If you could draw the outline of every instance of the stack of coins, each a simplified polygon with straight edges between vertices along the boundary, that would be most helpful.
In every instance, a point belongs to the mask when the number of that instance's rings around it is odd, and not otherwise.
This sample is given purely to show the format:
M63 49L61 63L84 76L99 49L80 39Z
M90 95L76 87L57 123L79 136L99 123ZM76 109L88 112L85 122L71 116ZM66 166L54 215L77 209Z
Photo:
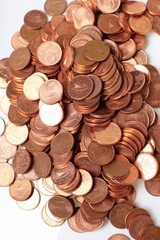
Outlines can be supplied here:
M0 187L9 187L10 196L17 202L19 207L25 210L32 210L38 206L43 195L48 196L48 200L42 210L42 217L45 223L51 226L59 226L66 220L71 229L79 233L97 230L109 220L114 226L120 229L127 228L131 236L136 240L160 239L160 228L156 226L147 210L138 208L134 202L136 195L134 184L139 177L144 180L146 189L152 196L160 196L160 146L159 142L160 128L158 124L158 117L152 107L160 107L160 76L156 68L148 63L148 57L143 49L146 43L146 36L152 29L159 34L160 24L160 3L156 0L148 0L146 6L143 2L118 0L111 1L87 0L72 1L68 6L66 0L46 0L44 7L45 12L38 10L29 11L24 17L24 23L19 32L15 33L11 40L14 49L9 58L0 59L0 87L6 89L6 94L2 99L0 105L3 112L8 116L9 122L5 123L0 117ZM121 234L110 236L109 240L124 239L129 239ZM47 14L51 17L48 22Z

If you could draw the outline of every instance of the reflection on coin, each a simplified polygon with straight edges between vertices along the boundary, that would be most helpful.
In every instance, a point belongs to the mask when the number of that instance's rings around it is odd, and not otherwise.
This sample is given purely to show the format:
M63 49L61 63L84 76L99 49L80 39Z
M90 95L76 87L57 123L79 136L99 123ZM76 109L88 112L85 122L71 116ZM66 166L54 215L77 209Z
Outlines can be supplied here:
M11 165L7 163L0 163L0 187L6 187L11 185L14 180L15 174L13 169Z
M23 143L27 140L28 134L28 129L26 125L18 126L17 126L12 123L11 123L6 127L6 131L5 134L6 138L8 141L10 143L14 145L19 145Z
M24 201L16 201L17 205L22 209L25 210L32 210L34 209L39 205L40 201L40 196L39 192L35 187L33 191L33 192L31 196L31 197Z
M1 136L0 137L0 157L6 159L10 159L15 154L17 147L8 142L5 136L3 135Z

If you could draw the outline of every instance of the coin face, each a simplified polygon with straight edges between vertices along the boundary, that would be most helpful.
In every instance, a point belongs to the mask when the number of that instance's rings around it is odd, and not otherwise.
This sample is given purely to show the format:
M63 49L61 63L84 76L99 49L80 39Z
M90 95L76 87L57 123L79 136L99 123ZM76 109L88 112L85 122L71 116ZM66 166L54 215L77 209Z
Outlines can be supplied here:
M21 126L17 126L12 123L10 123L6 128L5 134L6 138L8 141L10 143L17 146L18 145L22 144L23 143L27 140L28 136L28 129L26 125Z
M0 186L2 187L6 187L11 185L14 180L15 176L14 170L13 169L11 165L7 163L0 163Z

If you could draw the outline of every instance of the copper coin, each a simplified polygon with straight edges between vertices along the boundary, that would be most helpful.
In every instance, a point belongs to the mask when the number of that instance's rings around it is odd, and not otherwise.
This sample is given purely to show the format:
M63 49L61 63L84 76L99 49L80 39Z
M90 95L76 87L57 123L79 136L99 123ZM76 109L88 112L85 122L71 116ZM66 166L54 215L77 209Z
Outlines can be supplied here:
M102 13L101 15L100 13L97 24L99 28L103 33L108 34L113 34L118 33L121 29L121 27L118 22L118 17L114 14L108 14Z
M108 240L128 240L130 239L126 236L122 234L115 234L111 236L111 238L110 236Z
M128 106L121 110L123 112L127 114L128 112L128 114L133 113L139 110L142 106L143 102L142 95L138 93L133 95L132 94L132 99Z
M16 152L17 147L14 145L8 142L8 141L5 136L6 135L2 135L1 137L0 135L0 157L6 159L10 159Z
M94 178L93 183L93 187L91 191L87 194L84 196L84 200L91 204L95 204L99 203L105 199L108 193L108 187L106 183L103 179L99 178Z
M74 210L72 202L68 199L64 197L60 196L59 197L58 195L53 197L49 200L48 205L48 207L51 212L54 216L59 218L62 219L66 219L70 217L71 217L71 214L72 216Z
M7 163L0 163L0 186L3 187L7 187L11 185L14 180L15 176L14 170L13 169L11 165Z
M108 165L103 166L103 171L107 173L107 175L108 175L115 178L120 178L125 176L128 175L130 168L130 164L128 159L122 155L116 154L114 158L111 163L107 164ZM119 169L119 171L116 170Z
M160 9L159 11L160 7L160 4L158 0L148 0L147 3L147 8L150 13L154 15L160 15Z
M54 16L58 15L63 14L63 13L65 10L67 6L67 4L66 0L53 0L55 1L50 0L46 0L45 4L44 5L45 12L50 16Z
M123 11L130 15L141 15L145 12L146 8L146 7L145 3L141 2L130 1L132 2L127 2L122 5L122 7Z
M156 239L157 237L157 240L160 240L158 239L160 235L160 228L157 226L149 226L147 227L143 230L143 231L141 235L140 235L142 240Z
M117 228L125 228L125 218L128 212L130 212L133 208L133 206L132 205L128 203L129 204L125 203L120 203L116 205L112 208L112 209L109 214L109 220L111 221L112 225L116 227Z
M83 6L79 8L73 13L72 17L73 15L73 21L77 29L81 29L84 26L89 25L93 25L95 20L95 17L93 13L89 8L84 6L83 8ZM85 15L85 19L84 17Z
M27 47L29 43L25 39L24 40L20 34L20 32L16 32L12 37L11 42L13 48L15 49L23 47Z
M16 106L10 105L8 113L8 117L10 121L16 125L23 125L28 122L30 118L28 117L23 116L18 110L18 108Z
M157 173L158 169L158 163L156 158L150 154L144 153L140 153L137 157L135 163L135 164L138 168L140 170L141 176L144 180L149 180L153 178L154 178Z
M92 40L85 44L84 49L84 53L85 57L92 61L102 61L106 59L109 55L110 51L108 44L104 42L96 40Z
M116 11L119 7L121 2L119 1L121 0L114 0L110 1L106 0L105 1L99 0L97 0L96 3L99 10L104 13L111 13L116 12Z
M60 61L62 56L62 52L61 48L58 43L50 41L46 41L46 42L41 43L37 49L37 57L40 62L41 63L45 66L52 66L56 64Z
M40 102L36 101L32 101L26 98L24 95L20 95L17 100L17 106L19 111L23 114L28 115L26 116L35 115L38 111L38 103Z
M92 209L98 212L109 212L107 211L111 210L115 203L115 199L109 195L103 200L103 201L96 204L90 204L90 205Z
M39 92L40 99L45 103L48 104L53 104L58 102L62 99L63 93L63 87L61 83L58 80L54 79L50 79L52 80L45 81L41 86Z
M79 76L78 76L73 79L68 86L67 91L69 95L72 99L81 100L82 100L89 96L91 93L93 89L93 83L92 79L87 76L83 75Z
M47 16L42 11L36 10L32 10L28 12L27 12L24 17L24 22L27 27L31 29L38 29L42 27L47 21Z
M110 123L107 127L100 129L102 128L92 129L91 130L91 135L94 139L95 140L99 143L103 145L112 145L118 142L121 138L122 133L120 128L119 127L119 126L114 123Z
M27 150L23 149L19 149L21 150L18 150L15 154L13 158L13 162L12 165L15 172L15 173L19 174L18 173L22 174L28 171L31 165L31 163L32 161L30 156Z
M96 142L91 142L91 144L89 145L87 150L89 159L95 164L102 166L107 164L111 162L113 160L114 156L115 153L114 148L113 146L108 146L102 145Z
M27 179L23 177L17 177L10 187L9 188L9 192L11 196L11 197L17 201L24 201L26 200L31 196L33 188L31 182Z
M147 17L143 16L131 16L129 19L129 23L132 30L137 33L140 34L145 35L151 31L152 27L152 25L150 21ZM140 26L144 25L143 26L143 27Z
M153 179L145 181L145 188L149 194L150 194L154 196L160 196L159 185L160 185L160 181L158 179L154 178Z
M10 64L12 68L16 70L20 70L24 69L28 65L30 61L31 55L28 49L24 47L23 48L19 48L13 51L11 55L10 56Z
M37 153L34 157L33 162L33 166L38 177L43 178L47 177L51 171L51 161L48 155L49 154L47 154L43 152L41 152Z

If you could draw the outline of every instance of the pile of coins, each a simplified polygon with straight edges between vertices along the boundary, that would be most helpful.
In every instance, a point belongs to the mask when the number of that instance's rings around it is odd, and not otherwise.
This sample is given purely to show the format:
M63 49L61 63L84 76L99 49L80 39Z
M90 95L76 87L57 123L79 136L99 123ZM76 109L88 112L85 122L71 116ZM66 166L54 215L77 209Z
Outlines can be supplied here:
M144 209L138 208L134 202L136 195L134 184L138 178L143 178L146 190L153 196L160 196L160 127L158 123L158 116L152 107L160 107L160 76L156 68L148 63L147 55L143 49L146 43L146 36L152 29L160 35L160 3L156 0L148 0L147 4L135 1L119 0L104 1L98 0L82 0L74 1L69 4L64 0L46 0L44 7L45 12L37 10L29 11L24 17L24 23L19 32L15 33L11 40L14 49L9 58L0 59L0 87L6 89L6 95L2 97L0 104L2 112L8 116L9 120L7 124L0 117L0 187L9 187L9 193L21 209L32 210L40 204L40 196L45 195L49 198L42 210L42 217L45 223L51 226L60 226L66 219L71 229L77 232L84 232L97 230L109 220L118 229L127 228L131 236L137 240L160 239L160 227L155 226L150 214ZM124 239L129 239L121 234L110 236L109 240ZM48 21L47 13L50 17Z

